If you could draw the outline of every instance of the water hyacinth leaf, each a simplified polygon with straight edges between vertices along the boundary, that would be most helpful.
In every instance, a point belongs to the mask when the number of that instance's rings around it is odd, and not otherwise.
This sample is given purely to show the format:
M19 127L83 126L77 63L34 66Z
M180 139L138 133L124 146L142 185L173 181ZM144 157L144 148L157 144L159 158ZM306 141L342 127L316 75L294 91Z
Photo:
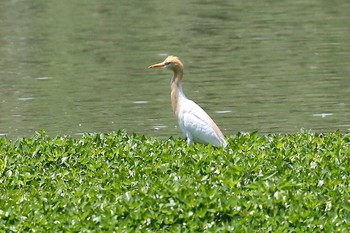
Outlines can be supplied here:
M4 231L22 230L51 231L78 231L82 229L90 231L223 231L227 229L253 231L299 231L308 232L321 230L346 232L349 227L348 214L350 209L349 180L349 134L337 132L320 134L309 132L305 132L286 135L261 135L257 133L239 133L228 138L230 145L226 148L215 149L211 146L196 144L189 146L180 138L161 139L118 131L108 134L85 134L81 138L59 137L50 138L43 132L38 132L35 136L12 141L5 138L0 138L0 170L1 174L0 197L0 229Z

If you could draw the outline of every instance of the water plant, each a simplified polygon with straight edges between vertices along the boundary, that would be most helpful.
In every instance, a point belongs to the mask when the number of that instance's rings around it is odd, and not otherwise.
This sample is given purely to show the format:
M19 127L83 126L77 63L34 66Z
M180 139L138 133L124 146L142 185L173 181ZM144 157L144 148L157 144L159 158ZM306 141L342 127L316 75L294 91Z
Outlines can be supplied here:
M217 232L221 231L234 232L347 232L350 227L350 145L350 134L338 132L326 133L303 132L285 135L276 134L262 135L255 133L239 133L227 139L229 144L226 148L215 148L210 145L195 144L189 147L183 139L159 139L120 131L108 134L88 134L80 138L61 136L51 138L42 132L34 136L12 140L0 137L0 230L7 232L167 232Z

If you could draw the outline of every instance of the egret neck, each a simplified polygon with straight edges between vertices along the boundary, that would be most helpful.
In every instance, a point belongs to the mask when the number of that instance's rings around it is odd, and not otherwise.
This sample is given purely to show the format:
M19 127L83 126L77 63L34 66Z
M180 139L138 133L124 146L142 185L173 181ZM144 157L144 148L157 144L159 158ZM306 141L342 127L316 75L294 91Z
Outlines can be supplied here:
M183 71L178 69L174 69L174 75L171 81L171 101L173 110L176 116L178 117L181 102L181 98L182 99L186 98L182 88L182 83L181 83L183 75Z

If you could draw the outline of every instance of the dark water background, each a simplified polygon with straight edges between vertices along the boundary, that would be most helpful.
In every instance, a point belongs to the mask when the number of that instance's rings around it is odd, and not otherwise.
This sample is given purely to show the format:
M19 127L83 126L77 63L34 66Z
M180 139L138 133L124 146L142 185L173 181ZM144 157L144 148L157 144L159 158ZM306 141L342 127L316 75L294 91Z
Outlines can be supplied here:
M347 131L350 127L350 1L344 0L326 1L283 1L201 1L197 0L161 1L157 0L145 1L128 0L114 1L80 1L15 0L0 2L0 135L9 137L28 136L42 129L52 136L59 134L77 135L88 132L109 132L121 129L141 134L164 137L181 135L171 109L169 84L171 73L166 70L147 70L148 65L162 61L166 55L178 55L185 65L184 90L187 96L202 106L217 123L225 135L231 135L239 131L258 131L262 133L286 133L297 132L302 128L325 132L337 130Z

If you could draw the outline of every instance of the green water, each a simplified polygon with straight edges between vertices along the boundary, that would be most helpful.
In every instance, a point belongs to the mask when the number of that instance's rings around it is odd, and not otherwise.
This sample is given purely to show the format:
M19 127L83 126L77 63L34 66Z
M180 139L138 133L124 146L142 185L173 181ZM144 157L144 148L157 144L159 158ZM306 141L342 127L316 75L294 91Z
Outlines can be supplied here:
M88 132L109 132L121 129L141 134L164 137L181 135L171 109L169 85L171 74L168 70L147 69L148 65L162 61L166 55L178 55L185 65L184 90L187 96L202 106L217 123L225 135L231 135L239 131L258 131L264 133L283 133L296 132L303 128L323 132L336 130L347 131L350 127L350 2L345 0L325 1L314 0L304 1L195 1L138 1L134 0L108 1L52 1L42 0L32 1L0 1L0 135L14 137L31 135L36 131L43 129L50 135L62 134L77 135Z

